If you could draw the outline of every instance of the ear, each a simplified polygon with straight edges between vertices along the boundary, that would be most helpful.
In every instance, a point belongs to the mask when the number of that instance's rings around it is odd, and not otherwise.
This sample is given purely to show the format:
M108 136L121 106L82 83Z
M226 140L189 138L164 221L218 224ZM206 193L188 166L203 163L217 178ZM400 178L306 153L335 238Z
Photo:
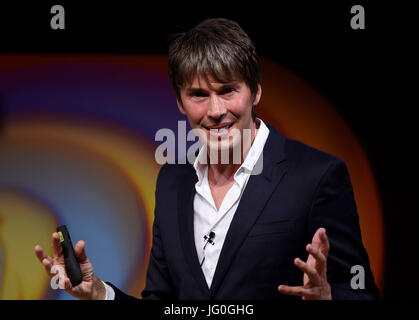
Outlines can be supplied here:
M177 99L176 98L177 105L180 112L184 115L186 115L186 113L183 106L182 102Z
M262 93L262 91L261 84L258 84L258 88L254 99L253 105L255 106L259 103Z

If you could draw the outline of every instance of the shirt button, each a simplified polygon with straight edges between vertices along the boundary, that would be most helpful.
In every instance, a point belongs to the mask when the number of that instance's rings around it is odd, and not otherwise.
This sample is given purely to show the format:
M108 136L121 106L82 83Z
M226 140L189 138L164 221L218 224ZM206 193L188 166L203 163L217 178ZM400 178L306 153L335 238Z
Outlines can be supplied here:
M212 264L210 264L209 268L211 269L209 270L214 270L214 265Z

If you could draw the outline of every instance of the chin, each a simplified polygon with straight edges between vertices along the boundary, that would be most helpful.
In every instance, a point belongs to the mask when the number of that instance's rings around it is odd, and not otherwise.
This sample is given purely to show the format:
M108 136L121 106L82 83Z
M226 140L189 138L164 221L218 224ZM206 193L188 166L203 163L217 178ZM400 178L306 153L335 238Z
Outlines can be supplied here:
M216 164L220 163L225 164L240 163L241 155L241 147L240 149L241 142L240 137L230 137L230 139L224 139L220 141L209 141L207 147L209 151L210 157L210 164ZM237 153L237 155L234 154Z

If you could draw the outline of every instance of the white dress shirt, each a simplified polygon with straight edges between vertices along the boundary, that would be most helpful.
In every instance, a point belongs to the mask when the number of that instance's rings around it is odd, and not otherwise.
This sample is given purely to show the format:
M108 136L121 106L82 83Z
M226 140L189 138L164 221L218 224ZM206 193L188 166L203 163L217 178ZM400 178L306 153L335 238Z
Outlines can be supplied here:
M209 289L210 288L223 244L230 225L240 201L248 180L262 152L270 131L261 119L257 119L260 123L260 125L252 145L244 161L234 175L234 183L226 194L218 210L214 202L208 181L208 165L203 165L200 163L206 163L207 153L205 145L202 147L194 164L195 169L198 177L198 181L195 186L196 192L194 198L194 240L200 264L203 260L202 269ZM207 244L204 251L205 240L204 236L209 234L211 230L215 233L213 244Z
M269 134L269 130L262 120L257 119L260 124L256 136L248 153L244 161L234 175L235 182L226 194L218 211L215 205L208 181L207 152L205 145L201 147L200 151L194 163L194 167L198 176L198 180L195 186L196 192L194 198L194 240L200 264L203 260L202 269L209 289L210 288L223 244L227 233L249 178L252 174L254 168L262 153ZM203 248L205 244L204 236L208 235L212 230L215 234L212 244L207 244L204 252ZM106 289L106 299L110 300L114 299L115 294L113 289L104 282Z

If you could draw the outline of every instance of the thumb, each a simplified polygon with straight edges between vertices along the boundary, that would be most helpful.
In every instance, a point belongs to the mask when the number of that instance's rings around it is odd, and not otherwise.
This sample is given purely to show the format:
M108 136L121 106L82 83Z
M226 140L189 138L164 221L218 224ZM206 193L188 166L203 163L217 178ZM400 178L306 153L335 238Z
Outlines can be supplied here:
M80 264L81 263L85 263L89 261L85 252L85 247L86 245L84 241L82 240L81 240L77 242L74 248L74 252Z

